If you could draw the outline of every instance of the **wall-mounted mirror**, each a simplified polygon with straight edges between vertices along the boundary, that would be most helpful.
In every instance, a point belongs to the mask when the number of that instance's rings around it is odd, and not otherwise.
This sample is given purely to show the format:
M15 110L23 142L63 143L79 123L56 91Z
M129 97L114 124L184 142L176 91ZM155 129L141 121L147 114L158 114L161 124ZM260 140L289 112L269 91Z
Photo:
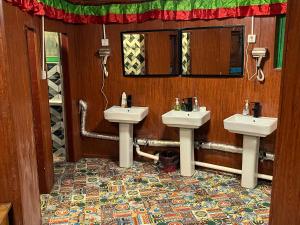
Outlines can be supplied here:
M204 27L188 28L176 30L165 30L137 31L121 32L121 38L122 52L123 72L125 76L133 76L137 77L150 76L179 76L177 75L190 76L223 77L239 77L243 76L244 49L244 26L223 26L221 27Z
M229 26L227 27L211 27L189 28L181 30L181 75L212 76L227 76L234 77L243 75L244 41L243 42L244 32L244 26Z
M178 52L179 38L179 34L178 30L153 30L149 31L139 31L121 32L121 38L123 66L123 70L124 76L175 76L179 75L179 56Z

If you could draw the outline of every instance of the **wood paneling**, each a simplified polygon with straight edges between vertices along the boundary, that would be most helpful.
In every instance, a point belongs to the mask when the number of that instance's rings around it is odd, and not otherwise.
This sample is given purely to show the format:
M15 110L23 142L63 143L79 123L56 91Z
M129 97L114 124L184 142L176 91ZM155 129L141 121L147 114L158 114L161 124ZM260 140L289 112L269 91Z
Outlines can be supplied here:
M280 113L277 139L274 178L271 205L271 225L281 225L285 224L292 225L296 225L300 224L300 181L299 177L300 167L300 153L299 149L300 143L300 107L299 103L300 95L300 79L299 75L300 53L300 29L299 24L300 20L299 16L300 12L300 2L296 0L289 0L286 32L285 41L285 55L283 71L280 106Z
M172 74L172 64L174 59L172 57L172 47L173 49L172 42L172 36L177 38L177 32L175 31L163 31L158 32L147 32L145 35L146 67L146 74L152 75L159 74L157 75L168 74ZM164 50L162 52L162 45ZM176 68L175 71L176 73Z
M38 172L39 180L39 185L40 193L48 193L51 191L54 181L53 155L52 150L51 130L49 113L48 88L47 80L41 80L41 72L40 55L38 49L37 36L34 30L27 29L26 32L27 43L28 59L28 63L30 71L31 91L32 100L34 129L35 141L35 147L37 155Z
M39 187L42 192L47 192L52 188L53 170L52 153L50 135L50 119L48 97L48 85L46 80L40 80L41 56L40 52L41 32L41 17L34 17L1 0L0 15L0 59L1 68L0 91L1 102L0 106L1 118L1 127L0 131L1 141L0 186L0 202L12 202L13 224L21 225L40 225ZM66 119L69 161L76 161L81 158L80 145L78 102L76 91L79 83L75 80L77 72L76 67L76 25L67 25L61 22L46 20L47 30L63 33L62 42L62 51L65 93L67 121ZM2 14L2 4L4 9Z
M20 193L19 189L20 185L18 170L18 166L15 161L16 149L15 147L16 145L14 137L13 118L11 114L11 103L10 98L8 92L8 86L9 84L7 75L9 74L6 40L4 26L3 14L2 5L2 1L0 1L0 69L0 125L0 140L1 144L0 151L1 155L0 172L0 193L1 191L0 200L2 202L11 202L15 203L13 211L15 221L22 220L22 206L19 202L20 197Z
M262 102L262 115L278 117L279 94L281 71L273 70L273 62L275 31L275 17L256 17L255 22L255 32L257 36L256 47L267 47L270 55L264 66L264 71L267 80L262 84L254 80L249 81L246 76L242 78L197 78L193 77L187 78L182 77L144 78L123 77L122 66L120 32L129 30L162 29L169 29L189 27L233 25L245 25L245 34L250 33L251 25L251 18L202 21L172 22L152 21L136 24L119 25L115 24L106 26L112 54L108 62L109 77L105 81L105 91L109 101L109 106L120 104L120 96L123 91L133 96L133 105L142 106L149 106L149 114L143 122L134 127L134 136L163 139L178 140L178 129L166 127L161 120L161 115L172 108L176 97L182 98L192 96L198 96L200 104L205 106L212 112L210 122L195 132L195 140L204 140L241 146L243 137L226 131L223 127L223 119L231 115L242 111L245 99ZM77 37L78 42L77 51L78 77L77 81L80 85L77 97L87 101L89 108L87 126L88 130L111 134L118 134L118 124L112 124L104 120L103 115L105 101L100 91L102 80L102 74L99 63L99 59L95 56L95 52L99 49L102 36L101 27L97 25L86 25L77 30ZM87 138L81 138L81 150L84 156L107 157L118 157L118 143ZM209 162L241 169L241 156L210 151L198 151L195 158ZM274 152L275 133L269 137L262 139L261 148L271 152ZM260 163L260 172L272 173L272 163ZM249 72L254 74L254 61L249 55ZM252 45L248 50L251 51ZM165 150L161 148L156 150Z
M191 31L191 74L209 74L218 75L220 72L219 65L221 65L219 62L220 38L218 29L205 29L201 30L195 30Z
M12 202L13 224L20 225L37 225L41 224L39 197L39 193L37 167L37 162L35 148L32 105L30 86L30 71L29 67L26 41L25 26L32 27L38 26L38 20L5 3L1 0L0 7L0 20L1 28L0 28L2 47L2 53L0 57L1 63L1 129L0 135L1 139L0 188L0 202Z
M231 32L232 28L218 28L216 29L208 29L190 30L191 38L191 74L198 75L229 75L230 61L231 39Z

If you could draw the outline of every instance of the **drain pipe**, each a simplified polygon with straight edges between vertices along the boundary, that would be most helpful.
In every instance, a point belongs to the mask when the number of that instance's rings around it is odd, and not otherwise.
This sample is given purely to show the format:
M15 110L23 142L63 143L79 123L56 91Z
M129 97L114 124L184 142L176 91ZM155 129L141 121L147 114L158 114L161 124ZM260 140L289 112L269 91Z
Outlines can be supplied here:
M226 172L237 174L241 175L242 174L242 170L232 168L221 166L216 165L202 162L195 161L195 165L198 166L206 168L213 169ZM258 178L272 181L273 176L262 174L257 174L257 176Z
M136 153L140 156L141 156L157 161L159 160L159 155L154 155L147 153L143 152L140 150L140 146L135 142L134 141L134 145L136 149Z

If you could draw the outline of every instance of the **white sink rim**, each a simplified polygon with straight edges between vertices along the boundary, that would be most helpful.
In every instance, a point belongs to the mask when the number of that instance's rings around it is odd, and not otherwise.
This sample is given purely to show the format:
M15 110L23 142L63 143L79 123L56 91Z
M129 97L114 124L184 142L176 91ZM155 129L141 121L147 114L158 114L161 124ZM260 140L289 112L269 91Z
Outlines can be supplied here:
M210 120L210 111L204 111L206 112L198 111L194 112L194 111L189 112L185 111L178 111L172 110L162 115L162 120L164 124L170 127L184 128L197 129L199 128L208 121Z
M225 119L224 120L224 128L233 133L236 133L250 136L261 137L265 137L269 135L274 132L277 128L277 124L278 120L277 118L269 117L263 117L255 118L252 116L245 116L241 114L235 114Z
M108 109L104 111L104 118L110 122L120 123L135 124L139 123L141 121L148 115L149 111L149 107L141 107L133 106L129 108L124 108L120 106L113 106Z

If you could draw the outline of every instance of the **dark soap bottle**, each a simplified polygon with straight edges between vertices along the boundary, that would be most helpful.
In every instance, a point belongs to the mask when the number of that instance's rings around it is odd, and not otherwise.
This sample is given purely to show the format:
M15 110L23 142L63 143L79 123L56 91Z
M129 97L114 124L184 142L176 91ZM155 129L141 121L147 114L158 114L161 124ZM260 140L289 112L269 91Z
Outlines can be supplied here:
M132 95L127 95L127 107L130 107L128 108L132 107Z
M253 115L253 117L257 118L261 116L261 106L259 102L254 102Z

